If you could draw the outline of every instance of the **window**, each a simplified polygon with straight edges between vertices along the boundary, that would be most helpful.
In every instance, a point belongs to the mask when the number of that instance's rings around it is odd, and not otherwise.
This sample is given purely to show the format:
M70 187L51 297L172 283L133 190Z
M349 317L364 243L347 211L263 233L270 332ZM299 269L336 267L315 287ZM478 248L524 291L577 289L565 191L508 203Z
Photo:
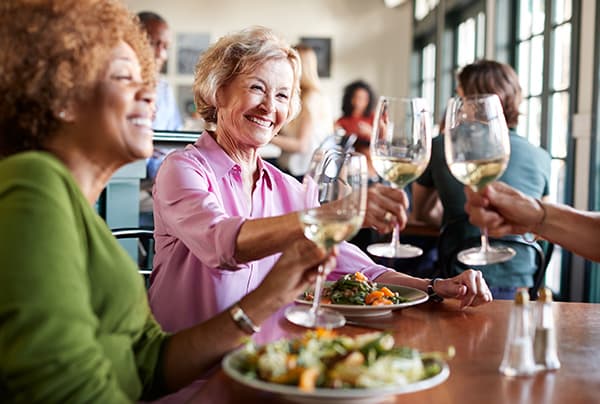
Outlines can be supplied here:
M523 91L522 115L517 130L531 142L548 150L552 157L550 199L559 202L570 202L572 181L572 163L569 154L572 140L570 119L574 111L573 80L573 61L577 54L573 54L573 33L577 31L578 23L574 18L579 2L575 0L442 0L436 1L414 0L414 56L412 61L411 80L413 95L431 98L431 85L435 86L433 93L436 117L440 118L449 97L454 94L456 83L455 74L458 69L474 60L488 56L512 65L517 72ZM549 267L547 281L555 291L561 292L563 255L560 248L556 248L554 258ZM430 68L426 65L425 46L436 49L435 76L431 78L424 73ZM487 10L494 10L494 31L489 33L494 37L486 39ZM600 144L596 163L600 167ZM493 49L486 49L486 45L493 45ZM600 190L600 177L597 182Z
M436 58L436 45L433 43L429 43L424 46L413 53L412 67L412 71L417 73L412 76L415 78L411 86L411 95L424 98L428 103L433 115L435 112L435 90L436 82L435 78Z
M414 18L419 21L424 19L438 4L440 0L415 0L414 7Z
M572 0L517 0L517 35L515 43L516 70L519 76L524 98L521 108L522 115L519 123L518 132L528 138L530 142L548 150L552 157L552 165L550 197L552 201L566 202L567 155L570 138L569 118L571 114L571 76ZM548 270L547 283L555 290L560 290L561 282L561 271L560 249L557 249L556 256Z

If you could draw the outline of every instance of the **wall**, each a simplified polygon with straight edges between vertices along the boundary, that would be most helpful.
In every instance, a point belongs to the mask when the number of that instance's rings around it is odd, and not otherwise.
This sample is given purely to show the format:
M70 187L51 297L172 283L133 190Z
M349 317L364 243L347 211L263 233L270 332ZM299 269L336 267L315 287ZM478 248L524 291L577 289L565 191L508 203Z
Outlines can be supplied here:
M409 3L392 9L385 7L383 0L255 0L251 1L227 0L210 1L206 0L175 0L171 1L151 0L125 0L126 4L134 11L149 10L158 12L169 22L174 37L177 32L209 32L212 42L226 33L253 25L265 25L279 32L291 43L296 43L301 36L332 37L332 54L331 77L322 79L324 91L330 96L334 115L339 116L343 88L346 83L361 77L373 85L378 94L409 95L409 63L412 44L412 10ZM192 82L190 78L177 77L170 72L168 76L174 85ZM174 60L174 46L170 50L170 63ZM171 64L168 71L174 72Z

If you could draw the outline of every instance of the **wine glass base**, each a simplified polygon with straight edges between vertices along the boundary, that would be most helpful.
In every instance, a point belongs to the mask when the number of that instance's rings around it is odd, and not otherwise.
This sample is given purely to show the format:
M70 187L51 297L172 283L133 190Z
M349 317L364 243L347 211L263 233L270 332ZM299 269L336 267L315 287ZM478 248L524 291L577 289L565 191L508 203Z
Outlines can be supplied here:
M479 247L471 248L460 252L457 256L458 261L466 265L473 266L479 266L505 262L510 260L517 254L512 248L499 246L500 247L492 247L490 246L486 252Z
M285 311L285 316L287 320L294 324L308 328L322 328L329 329L338 328L344 326L346 321L345 317L340 313L333 310L320 308L315 316L309 307L303 306L290 306Z
M367 251L372 255L380 257L391 258L410 258L419 256L423 254L422 249L415 246L410 245L406 244L401 244L394 246L390 243L379 243L367 246Z

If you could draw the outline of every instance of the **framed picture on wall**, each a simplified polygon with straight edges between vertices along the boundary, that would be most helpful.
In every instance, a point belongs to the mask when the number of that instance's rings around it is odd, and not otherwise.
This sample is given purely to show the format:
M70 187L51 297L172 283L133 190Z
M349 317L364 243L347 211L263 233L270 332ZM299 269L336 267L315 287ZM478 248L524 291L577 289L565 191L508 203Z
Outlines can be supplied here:
M317 57L318 67L318 71L319 77L330 77L331 59L331 38L317 37L300 37L300 42L313 48L315 52Z
M192 116L196 111L194 103L194 98L192 89L192 85L177 85L177 102L179 109L181 113L184 118Z
M176 37L176 48L177 70L177 74L188 75L194 74L194 69L199 57L209 46L210 36L208 33L178 33Z

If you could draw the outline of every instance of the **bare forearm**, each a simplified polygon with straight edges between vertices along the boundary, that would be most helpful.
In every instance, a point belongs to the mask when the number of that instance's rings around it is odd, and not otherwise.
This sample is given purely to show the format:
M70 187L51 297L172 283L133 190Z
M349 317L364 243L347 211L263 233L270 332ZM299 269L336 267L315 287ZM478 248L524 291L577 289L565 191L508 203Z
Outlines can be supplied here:
M441 225L443 212L443 208L439 199L438 194L435 189L423 186L413 182L412 187L413 198L412 205L412 210L411 214L414 219L427 223L439 226Z
M588 259L600 262L600 213L581 211L565 205L543 203L546 210L546 217L542 225L537 226L535 232L541 236L571 251Z
M240 229L236 242L236 250L235 257L240 262L246 262L265 257L281 251L292 242L303 237L303 233L297 213L291 213L285 215L267 218L255 219L246 220Z
M426 279L413 277L399 272L393 271L387 271L382 274L375 279L377 283L385 283L404 286L410 287L421 290L425 291L430 280Z
M241 344L248 335L235 324L227 310L208 321L177 333L171 338L165 350L164 365L164 373L167 387L170 391L174 391L187 385L200 377L208 370L219 362L224 355ZM260 289L243 298L239 304L253 322L259 325L270 316L284 303L272 293L266 294Z

